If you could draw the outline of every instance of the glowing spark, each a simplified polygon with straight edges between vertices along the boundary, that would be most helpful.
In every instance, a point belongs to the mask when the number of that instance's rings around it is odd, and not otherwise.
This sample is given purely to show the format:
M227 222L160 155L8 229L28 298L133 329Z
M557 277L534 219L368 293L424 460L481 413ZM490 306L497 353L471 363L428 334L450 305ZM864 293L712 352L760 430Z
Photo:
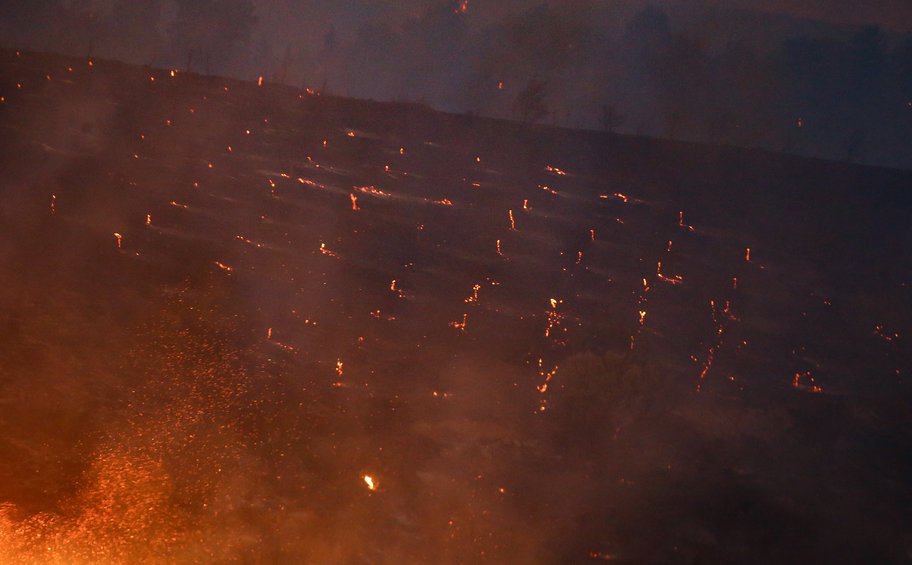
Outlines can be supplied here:
M263 83L263 76L259 76L258 79L257 83L258 87L262 87Z
M512 209L508 211L508 215L510 224L510 229L511 231L515 231L516 227L515 226L515 222Z
M746 262L750 262L751 260L751 248L749 247L747 248L746 249L745 256L745 260Z
M497 239L499 240L496 240L496 250L498 255L500 256L504 256L501 249L501 240Z
M336 366L336 371L337 375L341 378L343 375L343 368L344 364L342 360L341 359L337 359Z
M113 234L116 240L116 244L118 249L122 249L122 242L123 238L122 234L116 232Z
M359 209L357 202L357 196L353 194L350 194L351 205L353 211L358 211Z
M151 218L151 214L147 214L146 216L145 225L149 226L152 222Z
M56 213L56 200L57 198L55 194L51 194L50 205L50 212L52 215Z
M379 485L379 483L375 481L373 477L369 475L364 475L362 478L367 487L371 491L376 491Z
M641 326L645 325L645 321L647 313L647 312L642 310L638 312L639 314L639 322L640 326Z

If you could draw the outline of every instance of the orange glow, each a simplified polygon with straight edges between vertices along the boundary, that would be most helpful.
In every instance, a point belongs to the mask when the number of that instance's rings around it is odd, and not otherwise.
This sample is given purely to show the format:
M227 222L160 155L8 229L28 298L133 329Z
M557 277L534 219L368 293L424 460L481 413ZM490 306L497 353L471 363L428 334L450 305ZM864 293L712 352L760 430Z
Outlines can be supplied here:
M116 240L116 244L118 249L122 249L122 242L123 238L122 234L116 232L113 234Z
M516 227L512 209L508 211L508 215L510 224L510 229L511 231L515 231Z
M218 266L221 269L227 272L231 272L234 270L233 267L231 267L218 261L214 261L214 264Z
M365 484L370 491L376 491L379 485L379 483L370 475L363 475L362 479Z
M353 211L358 211L359 209L357 202L357 198L354 194L350 194L351 206Z

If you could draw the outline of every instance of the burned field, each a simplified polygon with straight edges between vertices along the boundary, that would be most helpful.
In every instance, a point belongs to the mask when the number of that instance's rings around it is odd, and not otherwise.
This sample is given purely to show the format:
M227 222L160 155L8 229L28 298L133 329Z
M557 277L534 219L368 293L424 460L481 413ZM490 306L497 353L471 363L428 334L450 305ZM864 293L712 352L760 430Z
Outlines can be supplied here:
M907 562L910 558L910 269L912 174L743 150L566 130L437 113L419 106L348 100L261 81L244 82L106 62L6 51L0 53L0 332L0 557L8 563L243 562L313 563L862 562Z

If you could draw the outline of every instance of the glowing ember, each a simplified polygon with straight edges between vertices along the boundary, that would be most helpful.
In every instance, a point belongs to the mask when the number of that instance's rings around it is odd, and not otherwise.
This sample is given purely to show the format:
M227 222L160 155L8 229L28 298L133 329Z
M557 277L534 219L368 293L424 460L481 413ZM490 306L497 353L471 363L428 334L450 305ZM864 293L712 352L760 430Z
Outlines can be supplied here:
M374 479L371 475L363 475L362 479L365 484L370 491L376 491L379 485Z
M544 167L546 171L559 176L566 176L566 172L558 168L549 165L549 166Z
M508 216L510 224L510 230L513 231L516 229L514 217L512 209L508 211Z
M350 194L351 205L351 209L354 211L358 211L359 209L357 202L357 196L353 194Z
M122 249L123 238L122 234L116 232L112 235L114 235L116 241L116 245L118 249Z
M332 251L326 248L326 244L325 243L321 243L320 248L320 252L324 255L330 257L336 257L336 254Z
M450 322L450 326L458 330L463 333L467 332L466 331L467 325L467 314L463 314L462 322L456 321Z

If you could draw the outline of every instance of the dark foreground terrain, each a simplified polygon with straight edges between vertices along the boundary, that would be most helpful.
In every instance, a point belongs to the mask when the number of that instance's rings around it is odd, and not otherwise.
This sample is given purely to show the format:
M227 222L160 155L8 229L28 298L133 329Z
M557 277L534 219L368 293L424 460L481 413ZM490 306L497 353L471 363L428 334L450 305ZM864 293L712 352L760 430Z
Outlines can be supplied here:
M912 558L912 422L909 326L912 313L912 174L746 151L537 127L434 113L426 108L338 99L283 87L30 53L0 52L0 563L266 563L371 564L432 563L908 563Z

